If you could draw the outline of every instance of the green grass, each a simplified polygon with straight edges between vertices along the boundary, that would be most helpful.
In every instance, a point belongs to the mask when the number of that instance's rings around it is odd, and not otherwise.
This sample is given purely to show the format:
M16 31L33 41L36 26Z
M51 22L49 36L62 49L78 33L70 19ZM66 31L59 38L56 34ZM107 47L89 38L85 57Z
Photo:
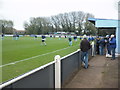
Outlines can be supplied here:
M3 82L7 81L11 79L27 72L41 66L50 62L54 60L54 56L56 55L60 55L62 57L77 50L79 47L80 40L79 42L79 40L76 42L73 41L73 46L69 46L68 41L67 39L63 38L60 40L57 38L52 38L54 39L47 38L46 40L47 46L41 45L40 46L41 40L41 39L39 36L37 40L33 40L35 39L32 37L20 37L19 40L12 40L12 37L5 37L3 41L2 42L2 63L3 65L6 64L17 61L21 60L35 56L47 53L49 53L51 54L49 54L32 59L26 60L28 61L23 61L15 64L2 67L2 80ZM70 47L69 48L59 51L58 51L54 53L50 53L51 52L61 49L66 48L66 47Z

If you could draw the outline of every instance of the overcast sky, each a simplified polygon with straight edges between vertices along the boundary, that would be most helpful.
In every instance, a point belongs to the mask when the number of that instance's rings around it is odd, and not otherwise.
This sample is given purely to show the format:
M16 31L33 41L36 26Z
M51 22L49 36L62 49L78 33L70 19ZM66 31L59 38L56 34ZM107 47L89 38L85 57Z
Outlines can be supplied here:
M114 19L117 19L118 17L117 4L118 0L0 0L0 19L4 19L11 20L14 22L14 28L16 28L18 30L24 30L23 25L24 21L29 20L30 17L39 17L44 16L49 17L53 15L58 15L56 14L62 13L76 11L82 11L86 13L87 12L92 14L96 17L95 18Z

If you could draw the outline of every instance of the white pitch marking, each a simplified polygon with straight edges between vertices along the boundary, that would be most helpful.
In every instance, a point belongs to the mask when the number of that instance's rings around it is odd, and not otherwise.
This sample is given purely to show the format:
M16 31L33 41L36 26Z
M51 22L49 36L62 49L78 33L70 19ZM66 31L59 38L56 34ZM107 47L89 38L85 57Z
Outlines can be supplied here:
M5 67L6 66L15 64L20 62L29 60L35 58L46 55L57 52L62 50L66 50L64 49L71 48L69 47L61 49L55 51L43 54L35 56L21 60L10 63L2 65L0 65L0 67ZM76 45L75 44L75 46L76 46Z

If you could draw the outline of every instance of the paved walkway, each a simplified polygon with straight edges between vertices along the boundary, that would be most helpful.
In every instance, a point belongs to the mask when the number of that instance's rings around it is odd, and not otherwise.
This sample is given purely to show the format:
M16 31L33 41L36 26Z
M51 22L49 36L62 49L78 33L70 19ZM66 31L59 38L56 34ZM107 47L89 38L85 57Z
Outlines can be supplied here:
M112 60L109 58L104 57L106 56L102 56L96 55L98 56L93 57L89 62L90 65L88 69L86 69L82 68L73 78L68 84L63 87L64 88L118 88L118 57L116 60Z

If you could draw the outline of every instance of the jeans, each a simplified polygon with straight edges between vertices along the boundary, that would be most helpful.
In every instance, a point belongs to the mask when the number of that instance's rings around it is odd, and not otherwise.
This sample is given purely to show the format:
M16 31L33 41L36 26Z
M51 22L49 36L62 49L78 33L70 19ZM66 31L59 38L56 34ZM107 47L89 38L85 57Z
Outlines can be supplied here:
M99 46L99 51L100 55L103 55L104 53L104 47L103 46Z
M111 48L112 54L112 59L115 59L115 48Z
M111 54L111 48L110 47L108 48L107 46L107 51L110 56Z
M86 63L85 64L85 68L88 68L88 52L81 52L81 58L82 62Z

